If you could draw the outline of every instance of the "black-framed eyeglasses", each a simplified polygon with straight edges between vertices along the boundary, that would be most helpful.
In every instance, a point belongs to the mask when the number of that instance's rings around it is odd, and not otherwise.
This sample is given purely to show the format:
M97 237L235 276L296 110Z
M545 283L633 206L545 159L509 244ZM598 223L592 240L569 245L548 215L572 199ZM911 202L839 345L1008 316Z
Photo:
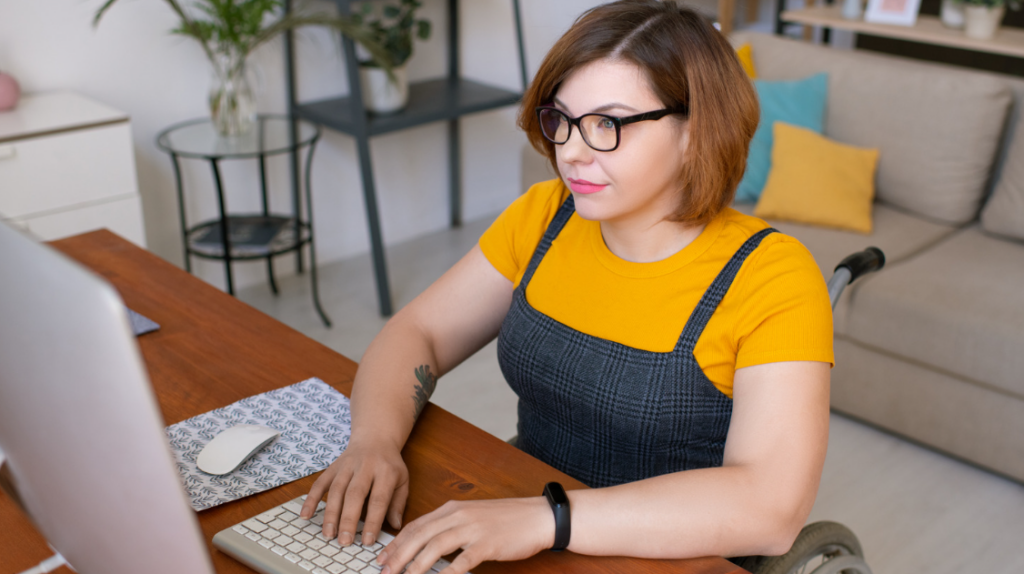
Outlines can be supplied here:
M596 113L586 114L573 118L556 108L548 106L539 106L536 111L543 136L554 144L560 145L566 143L570 138L573 126L578 127L586 144L596 151L608 152L617 149L620 143L622 126L642 121L659 120L670 114L688 114L686 108L662 109L626 117L619 117Z

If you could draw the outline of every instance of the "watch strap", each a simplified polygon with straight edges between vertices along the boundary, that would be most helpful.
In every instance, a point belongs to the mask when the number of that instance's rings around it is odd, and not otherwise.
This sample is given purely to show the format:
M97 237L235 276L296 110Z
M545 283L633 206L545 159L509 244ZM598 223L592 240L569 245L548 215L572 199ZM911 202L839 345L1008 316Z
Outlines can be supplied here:
M560 551L565 549L569 544L571 533L571 517L569 501L564 489L560 483L554 482L546 483L544 490L544 495L548 501L553 511L555 522L555 534L554 543L550 550L554 551Z

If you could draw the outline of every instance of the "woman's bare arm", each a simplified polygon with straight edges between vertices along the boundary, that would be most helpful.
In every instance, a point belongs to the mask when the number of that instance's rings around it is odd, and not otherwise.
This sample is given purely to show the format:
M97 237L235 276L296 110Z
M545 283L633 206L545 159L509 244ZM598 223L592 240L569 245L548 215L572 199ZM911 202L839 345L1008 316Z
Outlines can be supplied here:
M512 283L491 265L477 246L424 292L392 318L373 341L364 355L356 375L352 393L352 435L347 449L314 483L303 509L303 516L310 516L324 493L328 495L324 523L324 536L339 536L341 543L351 543L366 497L369 501L364 529L364 540L374 541L386 515L392 526L399 527L408 492L408 473L400 453L420 413L433 392L438 378L484 346L495 337L511 303Z

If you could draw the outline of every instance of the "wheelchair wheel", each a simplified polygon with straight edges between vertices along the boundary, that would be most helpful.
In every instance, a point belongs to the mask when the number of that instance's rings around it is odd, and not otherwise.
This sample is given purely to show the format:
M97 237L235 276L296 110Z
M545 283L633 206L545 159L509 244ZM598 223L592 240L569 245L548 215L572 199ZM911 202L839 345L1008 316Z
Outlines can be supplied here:
M737 564L755 574L872 574L870 569L864 561L862 548L856 536L846 527L838 523L823 521L804 526L789 552L781 556L767 557L746 557Z

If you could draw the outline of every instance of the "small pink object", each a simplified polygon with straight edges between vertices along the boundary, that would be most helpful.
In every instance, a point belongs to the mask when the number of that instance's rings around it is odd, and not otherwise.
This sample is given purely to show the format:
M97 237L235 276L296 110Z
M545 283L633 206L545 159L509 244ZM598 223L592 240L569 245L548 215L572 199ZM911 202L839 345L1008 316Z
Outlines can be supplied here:
M11 76L0 72L0 111L11 110L16 106L20 96L20 88L16 80Z

